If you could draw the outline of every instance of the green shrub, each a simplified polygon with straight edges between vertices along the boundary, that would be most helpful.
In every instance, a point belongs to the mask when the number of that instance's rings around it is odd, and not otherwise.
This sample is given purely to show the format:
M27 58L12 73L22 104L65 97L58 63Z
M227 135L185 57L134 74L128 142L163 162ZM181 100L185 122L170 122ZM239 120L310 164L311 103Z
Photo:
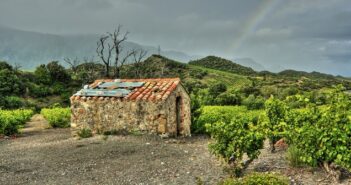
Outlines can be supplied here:
M288 185L290 184L288 179L287 178L277 174L265 173L254 173L249 175L248 175L240 179L237 179L229 178L218 184L220 185Z
M264 98L260 96L256 97L254 95L250 95L245 99L243 100L242 104L246 106L248 110L254 110L263 109L264 107L265 100Z
M330 104L324 107L318 107L311 103L308 108L300 111L292 111L288 116L289 125L293 125L288 132L289 137L288 138L290 143L291 143L302 153L300 158L304 162L313 166L323 165L324 166L328 166L333 163L349 170L351 170L351 145L351 121L349 115L349 111L351 107L351 100L343 91L342 87L339 87L329 94L330 100L329 98Z
M77 132L77 133L80 138L88 138L93 136L91 129L85 128L82 129Z
M69 127L70 125L70 121L71 113L70 108L52 108L50 109L46 108L41 110L41 113L44 117L49 123L52 127L57 127L62 128Z
M211 152L218 156L222 158L230 164L233 164L236 170L234 175L240 175L241 171L247 167L253 160L257 158L260 153L259 150L263 148L263 144L264 136L259 131L255 125L255 120L249 116L234 115L230 121L226 120L221 120L216 122L212 124L206 124L206 128L208 132L215 141L209 145ZM244 163L242 162L244 153L248 156L249 160Z
M246 111L246 107L234 106L205 106L200 110L202 110L201 114L198 118L196 122L192 123L193 131L195 133L206 133L205 123L206 124L212 124L218 121L230 121L234 115L240 112Z
M275 150L274 144L281 138L283 137L286 130L287 125L285 121L285 117L287 113L287 107L285 103L271 96L272 97L266 101L265 106L266 115L268 119L268 121L262 122L262 129L264 129L267 137L269 138L271 147L271 151L274 152Z
M230 122L236 115L240 115L248 117L252 120L255 125L257 124L258 120L259 117L263 116L263 111L256 110L254 111L248 111L246 107L244 106L203 106L201 109L201 113L197 120L193 123L192 124L193 132L196 133L206 133L205 123L206 124L212 124L219 121Z
M33 114L33 110L19 109L17 110L0 110L0 134L7 135L11 135L16 134L18 133L18 129L22 126L30 119Z
M20 98L16 96L8 96L4 98L4 107L7 109L18 109L24 106L24 104L21 98Z
M240 91L231 90L229 91L225 91L227 92L222 93L216 97L214 103L217 105L240 105L242 100L241 95L239 92Z

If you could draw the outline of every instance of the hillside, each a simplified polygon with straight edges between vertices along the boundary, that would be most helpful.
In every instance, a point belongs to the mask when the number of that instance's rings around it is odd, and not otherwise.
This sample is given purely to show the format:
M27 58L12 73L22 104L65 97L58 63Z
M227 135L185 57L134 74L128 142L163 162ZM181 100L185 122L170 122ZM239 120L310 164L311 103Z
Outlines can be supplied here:
M262 71L266 70L266 67L252 59L253 58L238 58L231 60L238 64L246 67L249 67L255 70L256 71Z
M87 58L91 58L95 56L96 45L99 35L60 35L39 33L37 32L26 31L0 26L0 61L7 61L12 64L16 63L21 65L23 69L33 69L40 64L44 64L56 60L61 61L65 58L74 58L78 57L80 59ZM148 56L157 53L157 48L152 46L147 46L132 42L126 42L123 46L125 51L142 48L148 51ZM160 52L161 54L168 57L173 58L177 60L186 62L192 59L192 57L184 53L176 51L169 51L165 50Z
M236 87L240 88L251 84L251 82L248 77L241 75L224 71L218 70L190 64L185 64L168 58L163 56L157 55L152 55L140 64L141 72L141 78L147 78L170 77L180 77L183 81L186 86L190 89L195 88L204 88L216 83L221 83L225 84L229 87ZM133 70L136 67L132 64L132 65L125 66L123 76L127 78L138 78L133 74Z
M225 71L238 74L245 75L253 75L257 73L252 69L253 68L243 66L232 62L232 61L218 57L214 56L207 56L207 57L197 60L190 61L189 64L218 70Z

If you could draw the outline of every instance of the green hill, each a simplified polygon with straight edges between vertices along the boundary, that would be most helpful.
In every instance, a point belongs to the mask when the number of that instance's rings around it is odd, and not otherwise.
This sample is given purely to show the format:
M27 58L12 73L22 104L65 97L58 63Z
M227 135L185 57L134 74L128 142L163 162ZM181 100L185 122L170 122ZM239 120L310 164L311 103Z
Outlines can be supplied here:
M135 76L133 71L135 70L135 63L124 67L124 73L123 77L128 78L151 78L174 77L180 77L188 89L199 88L207 88L213 84L220 83L226 84L227 87L232 88L237 88L248 87L254 85L257 87L272 87L272 86L280 88L295 87L302 90L321 89L319 88L330 87L337 84L343 84L346 88L351 88L351 83L348 79L318 72L313 72L309 73L304 71L286 70L279 73L274 73L266 71L256 72L250 68L236 64L228 60L213 56L209 56L199 60L189 62L189 64L182 63L159 55L152 55L144 61L139 64L140 72L140 76Z
M158 55L152 55L140 64L140 72L141 76L135 76L134 69L135 71L135 64L125 66L123 76L127 78L150 78L173 77L180 77L183 81L184 84L190 88L195 87L201 88L205 88L213 84L217 83L221 83L225 84L229 87L239 87L237 88L252 84L248 77L241 75L224 71L218 70L190 64L186 64Z
M218 57L214 56L207 56L207 57L197 60L190 61L189 64L193 65L200 66L212 69L220 70L243 75L254 75L258 73L251 68L240 65L232 62L232 61Z

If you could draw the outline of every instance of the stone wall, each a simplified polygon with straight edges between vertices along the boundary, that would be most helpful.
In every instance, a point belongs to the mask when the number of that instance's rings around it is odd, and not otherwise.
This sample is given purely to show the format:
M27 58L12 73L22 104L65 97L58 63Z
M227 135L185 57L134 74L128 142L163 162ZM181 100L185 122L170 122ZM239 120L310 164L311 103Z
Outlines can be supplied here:
M165 110L165 113L168 125L167 124L168 132L171 133L177 133L177 124L176 115L177 117L176 106L176 101L177 97L181 97L181 122L180 129L178 129L180 131L179 135L190 135L191 115L190 105L191 101L189 96L182 86L180 85L179 85L168 98L164 104L162 105L162 109Z
M180 131L179 135L188 136L190 135L190 98L181 85L178 86L165 101L154 102L141 100L137 101L127 101L122 99L102 97L98 98L83 98L71 100L71 107L72 111L71 122L72 132L75 136L77 131L83 128L89 128L95 133L100 134L107 131L116 130L126 130L130 131L134 130L138 130L162 134L177 135L176 108L176 96L182 96L181 117L181 123L179 131Z

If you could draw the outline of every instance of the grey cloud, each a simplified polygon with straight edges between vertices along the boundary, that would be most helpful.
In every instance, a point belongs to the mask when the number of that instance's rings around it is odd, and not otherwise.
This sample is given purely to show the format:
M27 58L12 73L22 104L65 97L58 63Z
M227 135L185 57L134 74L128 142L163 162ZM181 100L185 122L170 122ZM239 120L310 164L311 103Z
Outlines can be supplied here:
M318 70L326 72L338 73L351 76L351 72L346 72L338 67L351 68L351 63L345 62L350 52L350 46L340 43L351 40L351 2L347 0L252 0L248 1L236 0L179 0L175 1L171 0L30 0L0 0L0 24L21 29L48 33L69 34L101 34L114 29L118 24L122 24L124 28L130 31L130 40L144 44L156 46L160 44L162 48L181 51L196 55L203 55L214 54L229 58L242 58L249 57L267 66L280 66L302 70ZM337 45L329 43L333 41L338 41ZM330 70L331 63L334 69Z

